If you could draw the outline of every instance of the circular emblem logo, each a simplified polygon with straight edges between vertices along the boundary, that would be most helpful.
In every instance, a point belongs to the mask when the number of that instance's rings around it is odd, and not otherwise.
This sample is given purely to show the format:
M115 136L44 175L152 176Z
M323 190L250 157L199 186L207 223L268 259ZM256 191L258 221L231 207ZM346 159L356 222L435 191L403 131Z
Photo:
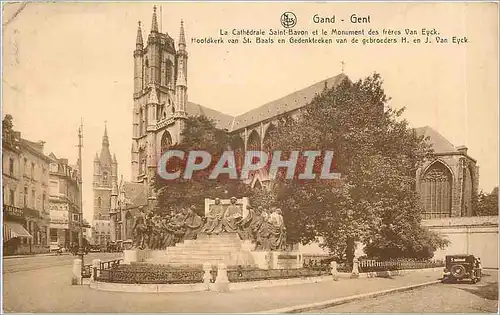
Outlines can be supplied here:
M286 12L281 15L281 19L280 20L283 27L288 28L293 28L297 23L297 19L296 15L292 12Z

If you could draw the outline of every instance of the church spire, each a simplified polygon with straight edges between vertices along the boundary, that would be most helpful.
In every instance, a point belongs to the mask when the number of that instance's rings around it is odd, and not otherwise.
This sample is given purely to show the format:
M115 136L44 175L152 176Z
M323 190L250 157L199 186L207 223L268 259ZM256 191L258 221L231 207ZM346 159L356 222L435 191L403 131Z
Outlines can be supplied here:
M104 146L108 146L109 148L109 140L107 132L107 123L105 120L105 127L102 143L103 148Z
M142 34L141 23L142 22L138 21L138 25L136 41L136 49L142 49L143 47L143 39Z
M152 21L151 32L158 32L158 24L156 10L156 6L154 6L153 10Z
M181 20L180 30L179 41L179 49L185 50L186 44L184 28L183 20Z
M105 121L105 128L103 137L102 142L102 146L101 150L100 159L101 165L111 165L112 161L111 154L109 148L109 140L107 132L107 126Z

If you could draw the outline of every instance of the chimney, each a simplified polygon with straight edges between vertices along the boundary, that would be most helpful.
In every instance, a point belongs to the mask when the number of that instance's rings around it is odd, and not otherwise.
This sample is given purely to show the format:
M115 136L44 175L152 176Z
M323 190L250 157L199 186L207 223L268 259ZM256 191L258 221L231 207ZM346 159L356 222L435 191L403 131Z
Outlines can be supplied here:
M463 146L458 146L457 148L458 152L464 155L467 155L467 152L468 148L466 146L462 145Z

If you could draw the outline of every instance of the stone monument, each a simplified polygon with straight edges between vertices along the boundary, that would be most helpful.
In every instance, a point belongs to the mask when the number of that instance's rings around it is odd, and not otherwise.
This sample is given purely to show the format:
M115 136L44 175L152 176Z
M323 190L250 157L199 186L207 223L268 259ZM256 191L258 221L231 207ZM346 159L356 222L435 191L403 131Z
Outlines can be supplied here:
M255 209L250 206L247 197L239 199L232 197L228 199L205 199L205 215L204 220L194 212L194 207L186 208L176 214L171 212L167 218L159 219L149 213L146 220L143 211L138 215L134 227L134 242L135 248L124 252L124 263L138 262L176 266L188 266L210 264L214 266L222 264L228 267L243 266L250 266L265 269L290 268L300 268L302 264L302 255L285 251L285 243L286 231L280 208L273 208L267 211L261 208Z

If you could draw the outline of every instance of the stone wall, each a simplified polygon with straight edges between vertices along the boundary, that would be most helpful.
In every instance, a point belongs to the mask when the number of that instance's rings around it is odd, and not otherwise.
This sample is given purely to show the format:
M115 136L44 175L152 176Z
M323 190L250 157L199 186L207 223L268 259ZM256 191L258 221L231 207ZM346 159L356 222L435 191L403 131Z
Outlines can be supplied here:
M484 268L493 268L498 269L498 216L486 216L482 217L459 217L438 219L424 220L423 225L428 227L432 230L441 234L451 242L446 249L437 251L434 256L435 259L443 259L446 255L457 254L472 254L480 257Z

